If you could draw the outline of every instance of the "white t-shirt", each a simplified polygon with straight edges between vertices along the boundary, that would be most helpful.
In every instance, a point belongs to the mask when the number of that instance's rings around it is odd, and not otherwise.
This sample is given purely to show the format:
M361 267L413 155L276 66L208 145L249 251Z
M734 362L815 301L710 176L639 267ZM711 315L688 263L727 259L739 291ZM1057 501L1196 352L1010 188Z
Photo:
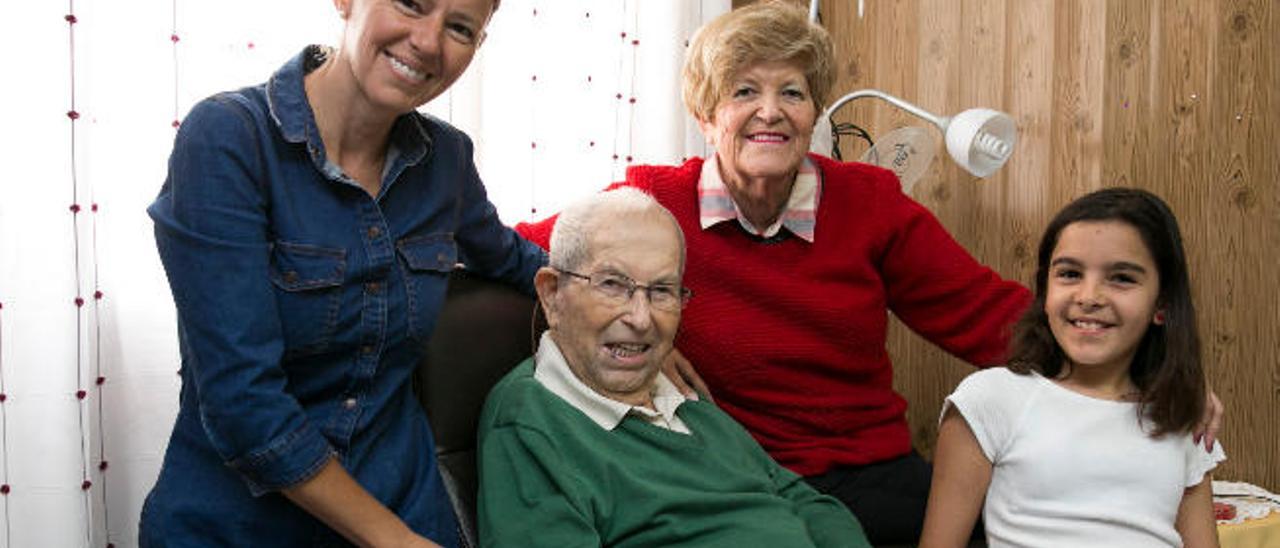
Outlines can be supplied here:
M1192 442L1190 435L1167 435L1159 439L1150 438L1139 423L1136 403L1101 400L1066 389L1037 374L1019 375L1000 367L977 372L962 381L943 407L954 405L968 423L985 455L994 464L983 512L989 546L1079 547L1084 546L1182 546L1182 541L1174 526L1184 489L1202 482L1204 474L1226 458L1219 443L1211 454Z

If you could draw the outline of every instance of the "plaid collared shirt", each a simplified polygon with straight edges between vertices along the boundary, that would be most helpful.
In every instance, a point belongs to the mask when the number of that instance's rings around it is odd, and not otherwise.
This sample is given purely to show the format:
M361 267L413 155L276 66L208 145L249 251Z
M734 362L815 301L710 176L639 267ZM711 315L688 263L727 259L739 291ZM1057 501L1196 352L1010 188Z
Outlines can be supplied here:
M821 191L816 166L806 157L801 164L786 207L776 222L762 230L756 227L741 213L720 176L717 158L713 153L704 163L698 185L700 224L704 230L719 223L736 219L742 227L750 233L763 238L773 238L783 227L807 242L813 242L815 230L816 217Z

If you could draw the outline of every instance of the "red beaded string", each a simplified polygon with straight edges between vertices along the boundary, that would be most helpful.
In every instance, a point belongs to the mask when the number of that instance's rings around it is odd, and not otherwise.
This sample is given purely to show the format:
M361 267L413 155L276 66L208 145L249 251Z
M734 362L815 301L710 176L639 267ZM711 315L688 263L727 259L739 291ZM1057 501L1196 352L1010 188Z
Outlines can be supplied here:
M94 289L92 296L93 304L91 311L93 328L92 353L92 376L96 388L94 405L97 411L96 424L98 432L98 476L105 476L106 452L105 403L102 390L106 378L103 368L101 330L101 305L105 295L100 285L100 277L97 229L97 215L100 209L96 199L95 187L91 185L88 190L91 203L90 208L90 247L92 254L92 285ZM106 477L102 477L98 491L102 506L102 533L107 545L111 547L110 508ZM86 468L91 468L92 455L86 454Z
M615 95L613 146L612 159L617 170L617 161L623 158L628 165L633 162L634 139L635 105L637 101L635 94L637 71L636 63L640 32L638 26L638 6L634 8L629 0L624 0L622 7L624 28L619 32L621 43L618 56L618 90ZM622 123L625 116L627 123L627 149L624 154L620 149L618 141L619 137L617 129ZM625 95L622 90L623 67L628 56L630 56L631 72ZM625 174L614 172L612 178L617 179ZM630 25L626 22L630 15ZM626 32L629 25L631 32Z
M173 117L171 125L175 130L180 127L179 108L180 103L179 94L179 60L178 45L180 40L177 22L178 17L177 0L172 0L172 12L170 40L172 45L173 75L174 82L173 89ZM253 48L252 43L249 47Z
M77 128L81 116L76 103L77 81L75 30L79 22L75 12L74 0L68 0L68 13L63 19L68 23L69 55L70 108L66 114L69 120L70 174L72 190L72 202L69 207L73 228L73 257L75 289L73 303L77 309L76 332L76 348L77 388L74 393L78 406L82 463L82 482L80 486L84 494L85 516L92 516L94 493L90 492L93 482L93 456L90 447L91 437L86 428L94 420L85 401L91 395L85 387L88 370L92 369L92 377L100 390L105 378L102 371L101 346L101 319L98 305L104 295L98 284L99 276L96 215L99 210L92 188L88 188L89 212L93 215L88 219L89 241L87 246L90 254L93 295L92 317L82 313L86 300L81 293L85 283L81 260L82 251L80 215L84 210L80 202L82 191L78 175ZM109 506L104 482L100 489L102 506L102 535L110 545ZM96 426L99 433L104 433L103 403L100 397L96 400ZM93 522L91 517L85 528L86 544L92 545L93 533ZM105 440L99 434L98 444L99 462L105 463ZM92 341L87 341L85 330L92 327ZM85 342L91 343L90 356L86 356ZM101 475L107 469L99 463L96 467ZM90 366L86 368L85 357L91 360Z
M583 10L584 16L581 22L583 28L582 35L590 35L591 29L591 12L588 6L590 2L584 1L584 5L581 9ZM593 94L595 88L592 74L588 73L585 77L586 87L586 95L589 96ZM596 141L593 134L584 138L587 142L588 154L595 152Z
M103 388L106 378L103 368L101 336L101 324L100 307L104 294L102 290L97 288L99 279L98 275L96 217L98 207L96 202L91 209L95 214L92 229L92 247L94 252L93 271L95 290L93 294L94 304L92 310L94 329L93 352L94 384L96 388L94 404L97 412L98 446L98 474L101 478L99 490L103 515L102 532L109 545L111 536L109 499L105 477L107 466L105 415L105 403L103 395ZM91 455L86 455L86 467L92 462Z
M7 410L5 403L8 398L5 381L3 358L4 354L3 327L3 303L0 301L0 427L3 431L0 441L0 476L0 499L3 505L5 520L5 546L12 546L11 535L11 521L7 496L10 492L8 463L9 465Z
M539 66L535 65L534 70L529 81L529 90L527 96L529 100L529 124L531 140L529 184L530 218L534 219L537 215L537 161L539 157L537 149L538 134L537 114L539 102L538 97L537 74ZM539 12L537 2L532 2L530 29L536 29L539 24L538 16ZM543 55L535 53L533 59L541 59Z
M77 385L84 376L83 349L85 324L82 312L85 301L80 292L83 286L81 263L80 220L80 187L78 175L77 128L81 115L77 108L76 93L77 89L76 78L77 74L75 32L78 19L75 13L74 0L68 0L68 14L63 18L68 24L69 56L69 93L70 105L67 115L69 121L69 162L72 199L69 208L73 230L73 243L74 293L73 303L76 308L76 355ZM86 433L86 406L78 403L84 400L86 393L81 387L74 392L78 401L77 416L80 433L82 464L82 490L86 492L83 501L86 516L92 516L92 500L88 492L88 437ZM84 528L86 545L92 545L91 525Z
M640 30L638 25L639 15L639 6L631 11L633 35L629 43L629 47L624 45L624 49L628 49L631 57L631 76L629 84L629 96L627 108L628 121L627 126L628 136L627 153L625 157L625 162L630 165L633 161L632 152L635 148L636 109L635 105L637 101L636 95L638 71L637 67L639 58Z

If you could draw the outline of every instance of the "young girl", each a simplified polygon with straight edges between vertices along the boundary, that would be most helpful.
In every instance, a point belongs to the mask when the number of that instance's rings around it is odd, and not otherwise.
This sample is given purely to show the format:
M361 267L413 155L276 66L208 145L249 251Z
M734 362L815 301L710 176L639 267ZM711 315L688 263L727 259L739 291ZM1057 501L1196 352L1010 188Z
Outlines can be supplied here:
M1189 435L1204 407L1205 384L1185 256L1176 219L1162 200L1143 190L1114 188L1088 194L1065 207L1049 225L1039 247L1034 304L1015 328L1009 367L985 370L966 378L944 404L922 547L965 546L981 507L989 546L1217 546L1209 473L1224 457L1220 446L1207 453Z

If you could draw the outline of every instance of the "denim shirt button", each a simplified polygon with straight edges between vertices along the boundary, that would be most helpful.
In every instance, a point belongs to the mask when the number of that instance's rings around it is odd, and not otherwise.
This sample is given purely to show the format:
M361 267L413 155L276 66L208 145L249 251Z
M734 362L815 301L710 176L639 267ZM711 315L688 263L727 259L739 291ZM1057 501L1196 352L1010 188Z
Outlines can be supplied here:
M357 398L347 398L343 403L344 407L349 410L355 408L357 404Z
M374 353L374 345L361 345L361 353L366 355Z
M288 271L282 274L283 279L286 283L291 284L297 283L299 276L296 271Z
M367 235L369 239L376 239L381 233L381 229L377 226L370 226L367 230Z
M379 292L381 288L381 284L378 282L368 282L365 286L366 292L371 294L375 294Z

